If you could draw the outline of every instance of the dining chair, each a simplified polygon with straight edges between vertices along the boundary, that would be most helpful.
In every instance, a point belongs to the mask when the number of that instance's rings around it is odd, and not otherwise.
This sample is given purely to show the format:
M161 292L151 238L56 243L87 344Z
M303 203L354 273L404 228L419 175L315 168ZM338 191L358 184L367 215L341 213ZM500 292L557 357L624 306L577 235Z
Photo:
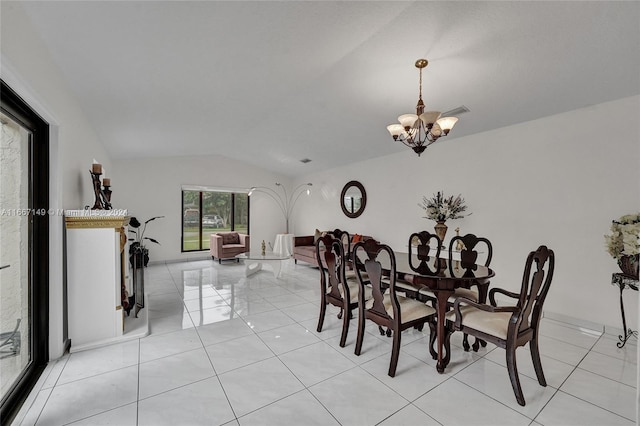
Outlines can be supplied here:
M361 259L364 267L364 271L356 267L356 273L360 286L358 310L358 332L355 349L355 353L358 357L361 353L365 331L365 323L367 319L377 324L382 333L382 327L386 327L392 336L392 350L388 375L394 377L396 372L400 349L402 331L408 328L423 325L428 322L433 336L435 332L435 318L436 310L432 307L414 299L398 294L400 290L396 288L396 261L394 252L390 247L371 239L366 241L355 243L352 257ZM366 301L364 289L369 285L371 286L371 298ZM383 272L382 262L384 256L389 269ZM383 274L389 276L388 287L383 281ZM367 272L367 278L363 278L363 272Z
M456 267L467 270L474 268L476 264L482 264L489 268L492 258L493 251L491 242L486 237L479 237L474 234L467 234L463 236L456 236L451 239L449 246L449 268L454 268ZM488 287L490 281L489 280L476 280L468 287L459 287L454 290L453 296L449 299L449 303L452 305L458 297L465 297L476 302L487 302L480 299L479 285L484 285ZM476 353L481 345L485 347L486 341L476 338L472 348ZM466 352L470 350L467 334L464 334L463 341L463 347ZM455 251L460 251L460 261L453 260L452 256ZM478 261L479 257L483 258L484 262Z
M345 254L348 255L350 251L350 237L348 232L337 228L332 231L328 231L327 233L332 235L335 238L341 241L345 249Z
M345 346L348 333L350 319L353 317L352 312L358 305L360 290L364 300L369 300L371 293L371 289L366 287L362 289L355 278L346 279L345 270L347 260L343 245L341 240L329 233L316 241L316 255L321 277L320 281L321 287L321 297L320 312L317 331L322 332L327 305L331 304L340 308L338 316L343 322L340 343L341 348Z
M341 242L343 246L345 258L347 259L345 266L345 273L347 278L351 278L355 279L355 272L353 271L349 260L351 255L351 238L350 234L346 231L336 228L335 230L327 232L330 234Z
M409 261L411 269L421 275L437 275L441 265L437 262L435 262L433 269L429 263L432 258L438 259L440 256L442 245L442 241L438 236L427 231L423 231L411 234L409 238ZM416 257L418 262L414 262L413 255L413 249L414 242L416 245ZM435 254L431 252L435 250Z
M429 263L434 258L439 258L441 251L442 241L438 236L427 231L420 232L411 234L409 238L408 253L409 266L415 272L422 275L437 275L440 267L439 262L434 262L433 269ZM399 291L404 291L407 296L414 298L419 298L420 288L404 280L397 280L396 285ZM416 255L414 260L414 245L415 247Z
M452 271L450 271L450 276L460 275L459 269L472 271L479 263L489 268L492 257L492 246L489 240L484 237L479 237L473 234L466 234L466 235L453 237L450 242L447 255L448 259L447 264ZM480 300L479 285L489 285L489 280L484 280L480 281L470 281L471 284L467 287L459 287L455 289L453 295L448 298L448 308L452 308L455 301L458 297L465 297L477 302L484 302L487 300ZM419 290L419 298L433 304L436 304L436 295L429 289L424 288ZM477 352L480 346L486 346L486 343L480 339L476 339L473 345L473 350ZM463 347L465 351L469 351L471 347L468 342L468 336L465 334L463 338ZM460 259L454 259L454 253L459 253Z
M445 344L448 352L450 343L450 331L457 330L490 342L506 350L506 363L513 390L518 403L524 407L525 402L518 375L516 361L516 349L529 343L533 364L538 381L541 386L547 386L541 363L538 342L538 335L543 306L553 277L555 259L553 251L542 245L535 251L530 252L526 260L520 292L516 293L499 288L492 288L489 293L490 304L479 303L464 297L457 298L451 311L446 314L447 322ZM496 293L514 300L516 304L498 307L495 299Z

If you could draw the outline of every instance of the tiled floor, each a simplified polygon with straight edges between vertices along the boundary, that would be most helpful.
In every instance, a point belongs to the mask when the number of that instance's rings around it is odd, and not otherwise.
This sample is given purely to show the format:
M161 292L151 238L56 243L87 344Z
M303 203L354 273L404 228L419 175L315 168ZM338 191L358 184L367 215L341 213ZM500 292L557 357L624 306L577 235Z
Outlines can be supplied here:
M337 309L331 307L322 333L315 332L319 306L319 272L304 264L287 263L279 280L267 269L245 279L243 264L202 261L155 265L147 268L148 311L151 331L150 337L69 355L50 363L41 381L41 389L29 399L14 424L35 425L381 425L627 425L635 424L636 380L636 341L632 339L623 350L617 349L615 337L543 318L541 344L542 360L548 387L538 385L527 348L518 348L518 367L527 405L521 408L514 398L505 365L504 351L489 344L476 354L462 351L460 333L454 333L451 363L444 374L437 374L433 360L428 356L426 332L406 331L402 337L402 348L396 378L387 377L391 340L378 334L376 327L369 327L361 356L353 355L356 333L353 321L345 349L338 346L340 323L336 317Z

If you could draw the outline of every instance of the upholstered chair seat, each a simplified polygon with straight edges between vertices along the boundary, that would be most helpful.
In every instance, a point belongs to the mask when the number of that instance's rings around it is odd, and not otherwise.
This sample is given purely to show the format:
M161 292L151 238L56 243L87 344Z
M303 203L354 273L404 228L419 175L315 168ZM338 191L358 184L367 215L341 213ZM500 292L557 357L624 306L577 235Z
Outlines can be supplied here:
M411 294L418 293L419 291L419 287L415 286L412 284L406 281L400 280L396 280L396 289L399 291L403 291L406 293ZM385 281L388 283L388 280L382 280Z
M457 298L462 297L469 299L475 302L479 302L479 291L475 288L468 289L466 288L456 288L453 295L448 298L448 302L451 306ZM421 296L429 300L435 300L436 296L434 292L425 288L423 288L418 291Z
M484 311L472 306L460 306L460 311L462 316L461 321L465 326L496 337L506 340L508 331L509 321L512 316L512 312L490 312ZM452 310L446 313L445 317L447 321L455 322L455 311Z
M468 299L472 300L476 302L479 300L479 292L477 288L473 288L469 289L465 288L459 288L455 289L454 294L450 299L450 302L452 298L454 302L456 298L460 297L464 297Z
M346 282L349 289L350 297L350 303L358 303L358 300L360 288L359 284L356 278L346 278ZM364 287L365 296L365 300L370 299L371 295L371 287ZM340 293L342 296L344 292L342 287L339 287Z
M400 305L401 319L401 324L403 324L414 321L419 318L433 315L437 312L433 307L429 306L424 303L414 299L398 295L398 301ZM393 308L390 295L386 293L383 298L383 304L388 315L392 318L394 318ZM373 299L369 299L365 305L365 309L371 309L373 306Z

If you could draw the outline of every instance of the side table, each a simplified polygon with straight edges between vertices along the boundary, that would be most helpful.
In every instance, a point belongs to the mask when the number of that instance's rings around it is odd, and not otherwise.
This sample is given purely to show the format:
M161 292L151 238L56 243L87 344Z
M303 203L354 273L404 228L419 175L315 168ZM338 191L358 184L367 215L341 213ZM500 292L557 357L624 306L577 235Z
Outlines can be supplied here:
M273 250L274 253L278 253L290 257L293 253L293 248L294 234L276 234Z
M639 282L638 278L633 277L620 273L613 273L611 284L619 286L620 292L620 304L624 335L619 335L620 342L617 343L617 347L620 348L624 347L628 339L632 336L638 337L638 331L633 331L631 328L627 329L624 307L623 300L623 292L625 288L629 288L635 291L638 291L638 286Z

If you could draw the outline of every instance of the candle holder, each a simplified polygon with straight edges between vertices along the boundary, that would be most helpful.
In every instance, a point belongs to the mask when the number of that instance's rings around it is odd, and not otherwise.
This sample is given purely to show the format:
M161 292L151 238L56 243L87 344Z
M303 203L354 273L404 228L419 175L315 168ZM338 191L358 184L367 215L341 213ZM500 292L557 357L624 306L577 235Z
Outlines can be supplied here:
M102 185L100 177L103 173L91 171L90 172L92 179L95 198L94 204L92 210L112 210L111 200L111 196L112 192L110 189L110 185L105 185L103 190Z
M105 198L104 205L105 203L105 209L109 210L112 208L111 203L111 196L112 192L109 185L104 185L103 193Z
M92 178L93 186L94 190L95 200L92 210L100 210L104 209L104 206L102 198L101 184L100 177L102 173L98 172L90 171Z

